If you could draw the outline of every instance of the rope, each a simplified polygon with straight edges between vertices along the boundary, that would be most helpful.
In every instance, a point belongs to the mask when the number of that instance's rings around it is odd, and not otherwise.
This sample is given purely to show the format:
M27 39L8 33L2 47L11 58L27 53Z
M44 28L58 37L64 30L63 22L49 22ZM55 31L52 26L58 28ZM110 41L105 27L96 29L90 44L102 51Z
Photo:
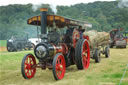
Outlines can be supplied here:
M121 85L123 79L125 75L126 71L128 67L128 63L126 67L126 68L120 81L119 85Z

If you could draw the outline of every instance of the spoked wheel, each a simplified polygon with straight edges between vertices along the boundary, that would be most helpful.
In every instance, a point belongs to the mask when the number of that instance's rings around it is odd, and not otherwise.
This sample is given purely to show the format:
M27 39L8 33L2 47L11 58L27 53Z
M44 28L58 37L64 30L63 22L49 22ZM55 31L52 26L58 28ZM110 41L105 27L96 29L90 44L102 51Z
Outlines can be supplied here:
M56 54L53 60L53 73L54 77L56 80L60 80L63 79L65 73L66 65L64 57L62 54L58 53L59 54Z
M86 39L84 42L83 40L82 47L82 51L81 49L82 53L82 61L84 69L87 69L89 67L90 61L90 50L89 45Z
M88 41L86 39L82 39L78 41L75 49L75 57L76 65L78 69L84 69L82 68L87 69L89 67L90 61L90 50Z
M26 79L30 79L30 78L34 77L34 76L36 72L36 62L35 58L32 54L28 54L25 56L24 57L22 61L21 68L22 76Z

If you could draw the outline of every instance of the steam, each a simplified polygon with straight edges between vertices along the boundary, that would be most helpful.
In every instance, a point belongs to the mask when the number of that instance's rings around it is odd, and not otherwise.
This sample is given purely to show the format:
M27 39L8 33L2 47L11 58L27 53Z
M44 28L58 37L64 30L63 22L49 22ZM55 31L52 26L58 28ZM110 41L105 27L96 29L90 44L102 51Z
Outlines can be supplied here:
M54 13L55 14L57 14L57 5L53 4L50 4L50 7Z
M33 4L32 7L32 9L34 12L38 10L38 9L42 7L42 4ZM55 4L50 4L50 7L54 13L55 14L57 14L57 5Z
M40 7L41 9L41 5L43 4L34 4L32 5L32 9L34 12L37 11Z
M120 0L120 2L118 4L119 8L128 7L128 0Z

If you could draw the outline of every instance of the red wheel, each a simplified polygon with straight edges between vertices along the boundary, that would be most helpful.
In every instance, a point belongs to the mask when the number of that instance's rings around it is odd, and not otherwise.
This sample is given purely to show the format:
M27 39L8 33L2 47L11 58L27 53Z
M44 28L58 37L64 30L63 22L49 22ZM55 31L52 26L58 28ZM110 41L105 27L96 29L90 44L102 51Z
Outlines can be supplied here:
M82 45L82 61L84 69L87 69L89 67L90 61L90 50L89 45L87 40L84 40L83 44Z
M75 49L76 45L76 44L78 40L80 37L79 31L76 29L74 29L72 37L73 46Z
M36 62L35 58L32 54L28 54L25 56L24 57L22 61L21 68L22 75L25 79L29 79L33 77L35 75L36 71Z
M58 53L59 54L56 54L53 60L53 74L55 79L58 80L63 79L65 73L66 65L64 57L62 54Z
M77 43L75 50L75 57L76 65L79 70L85 68L83 69L87 69L89 67L90 61L90 50L88 42L86 39L80 39Z

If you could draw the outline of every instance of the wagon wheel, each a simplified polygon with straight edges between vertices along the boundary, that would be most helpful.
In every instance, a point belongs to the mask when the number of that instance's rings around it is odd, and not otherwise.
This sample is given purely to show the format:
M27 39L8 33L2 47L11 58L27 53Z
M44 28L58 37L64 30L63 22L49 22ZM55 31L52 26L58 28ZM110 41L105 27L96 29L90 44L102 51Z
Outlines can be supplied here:
M106 47L105 50L105 56L107 59L110 55L110 51L109 47Z
M59 54L56 54L53 60L53 71L52 69L54 77L56 80L59 80L63 78L65 73L66 67L66 65L64 57L62 54L58 53Z
M34 76L36 72L36 62L35 58L32 54L29 54L25 55L22 61L21 68L22 75L25 79L29 79L33 77L34 77Z
M97 49L96 49L94 54L95 62L98 63L100 62L100 51Z
M88 41L86 39L82 39L78 41L75 49L75 57L76 65L78 69L84 69L82 68L87 69L89 67L90 61L90 50Z
M75 49L76 46L76 42L77 44L78 39L80 39L80 35L78 30L76 29L74 29L72 37L73 46Z

